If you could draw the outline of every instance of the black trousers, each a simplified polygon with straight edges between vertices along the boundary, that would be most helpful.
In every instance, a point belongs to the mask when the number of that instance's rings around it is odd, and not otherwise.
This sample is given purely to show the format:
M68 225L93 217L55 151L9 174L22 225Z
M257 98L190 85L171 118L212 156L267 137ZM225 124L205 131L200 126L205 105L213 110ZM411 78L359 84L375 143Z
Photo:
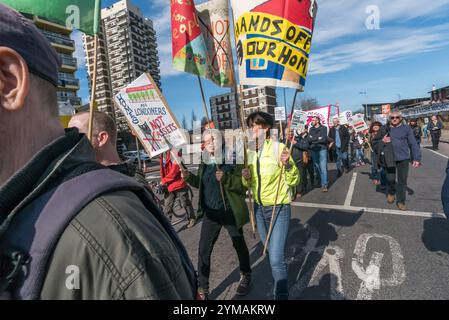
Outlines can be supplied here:
M409 167L409 160L405 160L396 162L396 167L389 168L385 168L386 172L387 184L387 193L390 195L396 195L397 203L405 203L406 197L407 186L407 182ZM397 181L395 180L397 175Z
M307 191L307 187L310 180L310 186L313 187L314 183L314 169L312 161L311 162L311 158L307 164L305 164L302 162L298 164L297 165L299 171L300 177L300 182L297 187L297 193L303 194ZM309 181L308 177L309 175L310 179Z
M182 207L186 210L189 219L194 219L195 215L193 207L189 195L189 191L187 187L182 189L171 192L166 192L164 200L164 208L163 210L165 215L170 219L171 219L175 204L177 199L179 199Z
M210 219L206 213L203 219L199 244L198 263L198 287L208 291L209 289L209 278L211 265L210 261L213 248L219 236L222 227L224 227L227 231L232 240L233 245L238 257L240 269L241 272L246 274L251 272L249 252L243 234L242 228L238 229L235 224L223 224L217 219ZM231 212L222 212L223 215L233 214Z
M441 136L441 130L437 130L434 132L435 131L431 131L431 135L433 148L434 150L438 149Z

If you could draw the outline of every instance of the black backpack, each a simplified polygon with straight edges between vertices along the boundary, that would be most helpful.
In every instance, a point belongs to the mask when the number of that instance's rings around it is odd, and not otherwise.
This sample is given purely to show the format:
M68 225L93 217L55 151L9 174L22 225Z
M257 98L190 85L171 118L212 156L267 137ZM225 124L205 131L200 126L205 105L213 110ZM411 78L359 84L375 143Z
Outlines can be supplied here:
M26 252L6 248L2 248L2 256L0 260L0 300L11 298L8 289L24 266L28 265L28 273L20 289L20 296L26 300L34 300L39 299L45 278L47 267L51 256L62 234L73 219L84 207L99 196L110 192L127 190L136 194L148 210L157 220L167 233L178 251L185 271L192 288L192 299L196 297L197 283L196 273L184 246L169 222L154 201L148 190L132 178L109 169L101 169L87 172L62 183L57 187L45 193L33 201L33 205L41 205L41 210L36 221L34 237L20 237L20 248L27 248Z

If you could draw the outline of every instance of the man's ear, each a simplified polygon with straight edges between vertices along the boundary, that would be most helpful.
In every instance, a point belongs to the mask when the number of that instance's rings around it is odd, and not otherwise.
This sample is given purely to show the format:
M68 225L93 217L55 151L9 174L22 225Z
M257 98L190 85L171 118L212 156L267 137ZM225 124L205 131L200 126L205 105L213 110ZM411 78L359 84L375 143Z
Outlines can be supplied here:
M105 131L101 131L98 135L98 146L101 147L102 147L108 143L109 139L109 134Z
M26 98L29 93L29 87L30 77L28 67L24 59L15 51L6 47L0 47L0 106L10 111L15 111L19 110L24 106Z

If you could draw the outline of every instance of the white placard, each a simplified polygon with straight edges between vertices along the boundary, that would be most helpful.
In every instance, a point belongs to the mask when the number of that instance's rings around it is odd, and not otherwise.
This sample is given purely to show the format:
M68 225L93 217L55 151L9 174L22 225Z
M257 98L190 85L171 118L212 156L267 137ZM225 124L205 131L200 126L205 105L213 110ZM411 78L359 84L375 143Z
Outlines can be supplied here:
M285 107L276 107L275 110L275 121L285 121L286 119L286 112Z
M136 134L150 157L154 157L173 148L177 148L182 146L187 143L186 138L177 121L170 109L165 99L150 75L144 73L137 79L119 92L114 98L115 102L125 116L130 127Z

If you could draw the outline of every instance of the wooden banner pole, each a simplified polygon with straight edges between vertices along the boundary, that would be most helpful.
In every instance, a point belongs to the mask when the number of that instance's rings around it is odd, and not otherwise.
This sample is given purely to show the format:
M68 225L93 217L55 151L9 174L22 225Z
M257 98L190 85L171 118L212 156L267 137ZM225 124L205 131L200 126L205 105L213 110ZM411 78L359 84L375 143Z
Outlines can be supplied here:
M210 119L208 114L204 91L202 84L201 78L198 74L198 79L200 87L200 89L202 97L204 110L206 118L209 127L210 129ZM224 192L223 185L221 181L219 182L220 186L221 194L225 210L226 212L227 210L227 209ZM217 171L220 170L218 164L216 164ZM212 143L214 140L212 135L212 137Z

